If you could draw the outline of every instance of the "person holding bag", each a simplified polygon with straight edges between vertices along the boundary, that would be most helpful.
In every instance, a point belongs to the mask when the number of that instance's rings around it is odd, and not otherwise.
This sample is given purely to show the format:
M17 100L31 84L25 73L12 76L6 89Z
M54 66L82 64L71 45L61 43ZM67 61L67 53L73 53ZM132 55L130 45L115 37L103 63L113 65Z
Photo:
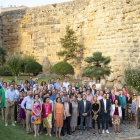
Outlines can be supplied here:
M115 104L112 105L111 108L110 116L112 117L112 124L113 124L115 129L115 133L117 133L116 125L118 125L118 133L120 133L120 120L122 117L122 109L120 105L119 104L119 100L117 99L115 99Z
M97 97L98 96L94 95L93 100L91 104L92 114L92 120L93 130L93 134L95 134L95 122L97 119L98 129L98 133L101 134L100 129L100 117L99 112L101 108L101 106L100 101L97 101Z

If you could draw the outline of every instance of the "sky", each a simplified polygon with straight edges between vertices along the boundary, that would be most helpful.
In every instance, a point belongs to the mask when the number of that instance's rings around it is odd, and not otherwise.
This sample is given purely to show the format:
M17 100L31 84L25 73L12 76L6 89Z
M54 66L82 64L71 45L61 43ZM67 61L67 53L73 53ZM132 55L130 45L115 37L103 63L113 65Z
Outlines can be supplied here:
M9 6L7 5L16 5L16 7L23 5L27 6L28 7L33 7L38 6L51 4L58 3L66 2L71 1L75 1L73 0L0 0L0 6L7 7Z

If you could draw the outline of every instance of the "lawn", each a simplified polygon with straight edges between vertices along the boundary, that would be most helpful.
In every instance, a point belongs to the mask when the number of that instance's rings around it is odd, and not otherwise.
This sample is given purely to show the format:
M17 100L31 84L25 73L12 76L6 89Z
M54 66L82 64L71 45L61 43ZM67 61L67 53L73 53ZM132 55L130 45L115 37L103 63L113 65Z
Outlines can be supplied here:
M15 127L11 125L11 119L9 119L9 124L6 128L4 125L5 125L4 121L2 121L2 118L0 114L0 140L47 140L45 139L50 140L60 140L60 139L55 137L53 133L53 136L51 137L44 135L47 133L43 132L40 136L34 137L34 135L32 134L26 135L26 130L25 128L23 129L21 124L17 124Z
M15 80L15 77L13 76L0 76L0 78L3 77L4 78L4 82L12 82L10 81ZM31 76L19 76L17 81L15 81L17 85L18 84L20 79L23 79L23 83L26 81L24 80L28 80L29 81ZM48 82L48 80L52 78L38 78L38 83L41 84L42 81L46 81L47 84ZM82 86L81 80L80 82L79 80L79 85ZM38 77L33 76L32 75L33 79L37 78ZM77 81L70 81L70 83L75 82ZM63 82L65 80L59 80ZM55 78L55 82L56 80L58 78ZM60 79L62 79L61 77Z

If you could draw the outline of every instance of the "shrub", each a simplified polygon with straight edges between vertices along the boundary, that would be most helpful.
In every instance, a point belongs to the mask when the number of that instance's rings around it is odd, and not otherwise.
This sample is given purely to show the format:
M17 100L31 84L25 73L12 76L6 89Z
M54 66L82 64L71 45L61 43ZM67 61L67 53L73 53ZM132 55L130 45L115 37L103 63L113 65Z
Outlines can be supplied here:
M19 74L21 69L22 62L22 58L18 55L14 54L14 55L9 56L7 60L7 64L8 64L11 70L12 74L12 75L16 76L16 79Z
M135 67L134 67L129 64L125 67L124 73L125 79L125 83L126 81L127 86L132 86L130 87L134 89L139 92L140 92L140 65L139 65Z
M5 66L0 66L0 75L3 76L12 76L12 73L10 67L7 65L3 65Z
M7 51L2 47L0 47L0 65L3 65L6 61L5 56L6 58Z
M38 64L40 63L35 62L31 62L27 64L25 68L25 72L28 73L34 73L32 74L36 75L40 72L42 72L42 65Z
M68 74L69 74L73 75L74 73L74 69L71 65L66 62L60 62L56 64L51 68L51 69L50 73L53 74L53 73L56 74L64 76Z

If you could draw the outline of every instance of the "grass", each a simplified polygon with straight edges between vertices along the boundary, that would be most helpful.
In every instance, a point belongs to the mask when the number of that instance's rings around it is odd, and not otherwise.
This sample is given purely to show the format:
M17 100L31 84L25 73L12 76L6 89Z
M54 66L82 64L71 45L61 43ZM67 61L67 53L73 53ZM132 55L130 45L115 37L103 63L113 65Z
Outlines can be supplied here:
M15 77L13 76L0 76L0 78L3 77L4 78L4 82L12 82L10 81L15 80ZM17 81L15 81L17 85L18 84L20 79L23 79L23 83L26 81L24 80L28 80L29 81L31 76L19 76ZM46 81L47 84L48 82L48 80L52 78L38 78L38 83L41 84L42 81ZM79 80L79 85L82 86L81 80L80 82ZM32 75L33 79L37 78L38 77L33 76ZM61 79L63 78L59 78L62 80L59 81L63 82L64 80ZM70 83L75 82L77 81L70 81ZM55 83L56 81L57 77L56 79L55 77Z
M51 137L45 135L45 132L44 132L39 136L38 136L35 138L33 134L26 135L26 130L25 128L23 129L21 124L17 124L15 127L11 125L11 119L9 119L9 124L6 128L4 125L5 125L4 121L2 121L2 118L0 114L0 140L43 140L47 139L48 140L60 140L60 139L55 137L54 135Z

